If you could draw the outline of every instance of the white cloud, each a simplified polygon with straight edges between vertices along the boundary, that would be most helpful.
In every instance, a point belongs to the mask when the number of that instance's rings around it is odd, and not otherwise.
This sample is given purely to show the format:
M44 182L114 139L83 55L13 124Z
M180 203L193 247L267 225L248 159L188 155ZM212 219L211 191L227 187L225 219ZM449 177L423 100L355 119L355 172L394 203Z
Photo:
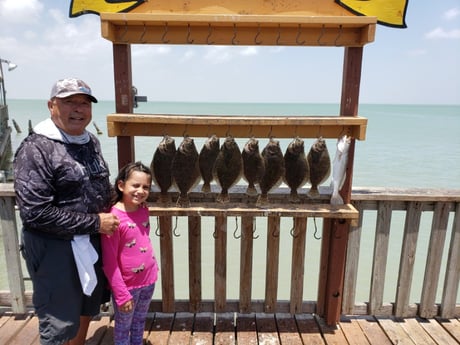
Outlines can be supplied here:
M448 20L452 20L460 16L460 9L456 8L451 8L453 9L450 9L443 14L444 18Z
M41 14L43 10L44 6L37 0L0 0L0 22L5 23L24 23L37 22L41 18Z
M258 51L257 47L249 46L248 46L240 52L240 55L245 56L253 56L258 54Z
M445 30L445 29L438 27L431 31L424 36L428 39L459 39L460 37L460 29Z

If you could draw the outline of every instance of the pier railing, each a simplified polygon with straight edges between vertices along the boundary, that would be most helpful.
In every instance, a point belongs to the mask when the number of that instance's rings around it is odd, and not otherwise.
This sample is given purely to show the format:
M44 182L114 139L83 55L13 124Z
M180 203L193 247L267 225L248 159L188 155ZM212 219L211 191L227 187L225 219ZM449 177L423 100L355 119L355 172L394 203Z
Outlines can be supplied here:
M232 193L232 204L217 208L211 202L213 193L203 200L203 193L191 193L192 207L179 209L172 207L170 212L156 206L157 193L152 191L150 208L152 235L158 243L157 254L161 264L161 276L152 305L153 310L167 312L259 312L322 313L324 289L321 277L324 272L322 256L335 254L325 252L325 247L317 251L313 248L330 236L341 236L320 230L321 222L336 221L321 217L321 204L327 202L328 190L323 188L316 208L310 204L308 213L297 212L290 213L285 205L279 213L272 207L255 212L253 207L244 211L249 198L243 191ZM347 257L341 297L343 314L359 314L432 317L437 316L448 318L460 317L460 306L457 302L460 272L460 190L402 189L378 188L355 188L352 193L352 204L359 212L359 220L353 220L348 236ZM19 228L12 183L0 183L0 210L2 235L8 276L9 291L0 291L0 305L10 306L15 313L23 313L31 304L31 291L26 290L24 280L24 264L19 253ZM286 200L287 190L281 188L269 196L272 202ZM178 260L176 255L181 251L188 252ZM289 241L288 246L279 243ZM346 218L346 211L340 215Z

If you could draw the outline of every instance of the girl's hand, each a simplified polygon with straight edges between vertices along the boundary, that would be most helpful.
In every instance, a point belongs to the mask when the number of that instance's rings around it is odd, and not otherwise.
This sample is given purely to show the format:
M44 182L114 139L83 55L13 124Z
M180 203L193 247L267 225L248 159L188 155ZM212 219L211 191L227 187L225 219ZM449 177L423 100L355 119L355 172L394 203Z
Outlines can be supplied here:
M133 309L133 300L129 300L129 301L120 306L119 309L122 312L127 313L132 311Z

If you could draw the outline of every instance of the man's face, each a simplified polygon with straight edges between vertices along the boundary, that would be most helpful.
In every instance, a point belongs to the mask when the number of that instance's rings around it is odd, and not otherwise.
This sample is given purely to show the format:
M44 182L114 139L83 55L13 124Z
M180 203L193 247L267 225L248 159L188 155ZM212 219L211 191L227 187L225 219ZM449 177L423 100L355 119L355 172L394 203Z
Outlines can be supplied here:
M86 127L90 122L92 118L92 104L90 99L87 95L81 94L78 94L63 98L58 98L56 97L48 101L48 107L50 111L51 117L56 126L68 134L74 136L83 134Z

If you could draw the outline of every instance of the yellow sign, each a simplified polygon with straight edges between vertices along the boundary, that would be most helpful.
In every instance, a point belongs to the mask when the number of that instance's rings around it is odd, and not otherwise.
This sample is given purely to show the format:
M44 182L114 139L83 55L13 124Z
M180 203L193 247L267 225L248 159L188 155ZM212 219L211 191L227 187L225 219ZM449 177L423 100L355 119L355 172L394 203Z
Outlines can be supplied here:
M366 16L375 16L380 24L393 27L402 28L406 28L405 18L408 0L336 0L337 3L354 13Z
M122 12L128 12L135 7L143 3L145 0L128 1L120 0L72 0L71 3L69 15L71 17L76 17L85 14L91 13L95 14L99 14L103 12L115 13Z

